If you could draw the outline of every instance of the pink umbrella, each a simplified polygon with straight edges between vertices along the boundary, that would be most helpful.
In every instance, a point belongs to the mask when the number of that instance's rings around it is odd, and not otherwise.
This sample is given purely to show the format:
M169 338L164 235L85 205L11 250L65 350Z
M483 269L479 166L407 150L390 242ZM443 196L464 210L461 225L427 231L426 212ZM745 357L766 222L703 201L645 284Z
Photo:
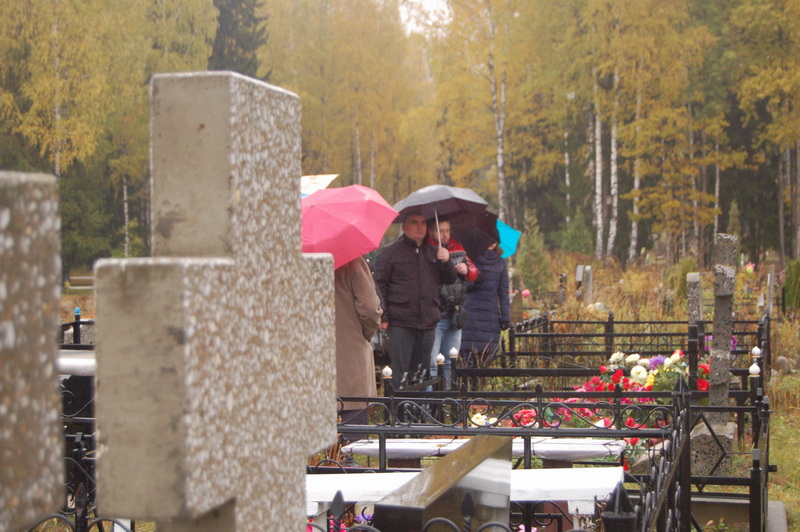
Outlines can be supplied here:
M314 252L326 252L334 255L334 270L364 254L377 249L386 230L399 214L382 197L377 191L360 185L352 185L347 187L319 190L302 199L302 251L307 253Z

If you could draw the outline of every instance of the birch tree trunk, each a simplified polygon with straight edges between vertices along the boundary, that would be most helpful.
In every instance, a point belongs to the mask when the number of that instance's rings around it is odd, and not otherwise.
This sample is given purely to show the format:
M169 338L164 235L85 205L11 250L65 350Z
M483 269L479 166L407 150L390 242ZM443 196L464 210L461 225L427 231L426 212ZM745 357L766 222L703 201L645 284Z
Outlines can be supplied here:
M641 176L641 156L638 149L641 142L641 127L640 122L641 116L642 96L641 87L637 86L635 113L636 126L635 128L637 152L633 164L633 192L640 190ZM636 259L638 255L638 225L639 203L639 198L634 195L632 209L631 233L628 257L629 262L633 263Z
M128 191L127 176L123 175L122 185L123 205L124 229L124 257L129 257L130 249L129 219Z
M694 149L694 133L692 125L692 107L690 103L689 108L689 129L688 133L689 147L689 168L693 188L697 190L699 186L698 179L694 167ZM693 241L695 245L695 257L698 250L699 232L699 225L697 219L697 214L699 209L699 205L697 197L694 197L692 201L693 207L692 223L693 237ZM684 248L684 257L687 256L687 250Z
M55 95L53 103L54 119L54 128L56 132L56 140L54 144L53 155L53 173L56 178L61 178L61 173L60 161L61 155L61 137L59 132L61 124L60 77L61 77L60 66L60 60L58 50L58 20L59 4L60 0L54 0L53 37L54 66L55 90Z
M784 165L783 157L782 153L779 153L778 162L778 174L777 178L778 182L778 198L779 236L780 252L781 268L785 270L786 264L785 228L785 198L784 194L785 190Z
M376 172L375 163L375 136L373 131L370 136L370 188L375 189Z
M570 163L569 148L569 131L566 116L567 116L566 105L565 106L564 140L564 154L565 176L566 202L566 224L569 225L571 218L571 202L570 185L571 187L570 178L570 169L569 167Z
M715 200L714 206L716 213L714 217L714 227L713 232L715 236L719 231L720 205L720 175L719 152L719 144L718 140L715 144L715 190L714 194ZM779 175L779 182L781 179Z
M618 92L619 78L619 72L615 69L614 78L614 97L613 112L611 128L610 163L610 185L611 209L609 223L609 231L606 249L606 258L613 256L616 240L618 220L619 191L618 180L618 173L617 154L618 150L617 141L617 134L619 107L619 96Z
M798 218L797 183L791 172L791 157L790 152L787 148L784 152L785 162L785 173L790 185L791 224L792 229L791 238L791 258L794 259L798 258Z
M797 212L800 207L800 202L797 198L800 179L800 156L797 152L797 147L795 155L796 155L795 164L792 164L791 149L787 149L787 173L793 185L792 202L793 212L792 210L794 233L794 253L793 258L800 258L800 213Z
M498 219L506 219L507 205L507 190L504 169L504 137L506 102L506 74L503 68L499 85L496 76L495 54L493 49L489 53L488 72L491 90L492 108L495 128L496 150L497 181L498 185ZM496 35L496 27L489 7L489 21L490 37L493 48Z
M596 260L602 260L603 256L604 244L603 234L604 230L603 221L603 177L602 140L602 126L600 114L598 91L598 86L595 79L594 86L595 99L594 114L594 137L595 157L594 172L595 170L594 191L595 195L594 200L594 223L596 231L595 256Z
M360 127L358 122L356 122L355 133L355 183L361 185L362 183L362 163L361 158L360 135Z

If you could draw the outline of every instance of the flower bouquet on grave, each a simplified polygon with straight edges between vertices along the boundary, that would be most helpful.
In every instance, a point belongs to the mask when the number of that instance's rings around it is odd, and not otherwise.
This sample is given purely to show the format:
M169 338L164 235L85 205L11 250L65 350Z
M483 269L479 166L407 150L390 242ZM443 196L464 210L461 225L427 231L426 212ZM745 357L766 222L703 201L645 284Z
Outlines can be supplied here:
M689 370L688 357L680 350L676 350L668 357L661 355L646 359L638 354L625 355L622 351L614 353L607 362L599 367L600 376L586 382L591 386L595 384L595 390L586 389L583 391L614 391L617 386L622 386L623 391L672 391L680 378L688 378ZM706 378L710 370L709 360L698 364L698 390L703 391L708 390L708 382ZM605 383L605 387L598 387L594 379L599 379L600 383ZM639 402L652 403L654 399L640 399ZM631 402L631 399L623 399L623 402ZM586 384L575 389L586 388Z

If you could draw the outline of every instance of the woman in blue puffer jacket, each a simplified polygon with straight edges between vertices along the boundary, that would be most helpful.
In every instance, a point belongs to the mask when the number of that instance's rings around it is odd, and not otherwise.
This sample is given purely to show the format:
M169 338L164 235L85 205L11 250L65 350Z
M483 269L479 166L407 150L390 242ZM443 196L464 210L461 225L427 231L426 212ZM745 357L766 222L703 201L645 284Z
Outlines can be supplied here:
M462 333L461 353L465 355L471 353L492 354L498 349L500 331L510 327L510 317L507 268L505 259L501 258L502 252L495 242L481 256L472 259L479 272L479 277L473 282L467 283L467 293L464 307L466 311L466 321Z

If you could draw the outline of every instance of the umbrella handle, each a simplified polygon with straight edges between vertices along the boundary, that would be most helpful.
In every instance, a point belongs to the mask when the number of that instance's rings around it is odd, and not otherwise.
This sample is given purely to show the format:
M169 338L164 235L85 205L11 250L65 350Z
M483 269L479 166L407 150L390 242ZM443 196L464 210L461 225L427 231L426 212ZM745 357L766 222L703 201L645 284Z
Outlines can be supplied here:
M442 248L441 239L441 235L439 226L438 213L438 209L435 209L435 216L436 226L438 238L438 246L440 250Z

